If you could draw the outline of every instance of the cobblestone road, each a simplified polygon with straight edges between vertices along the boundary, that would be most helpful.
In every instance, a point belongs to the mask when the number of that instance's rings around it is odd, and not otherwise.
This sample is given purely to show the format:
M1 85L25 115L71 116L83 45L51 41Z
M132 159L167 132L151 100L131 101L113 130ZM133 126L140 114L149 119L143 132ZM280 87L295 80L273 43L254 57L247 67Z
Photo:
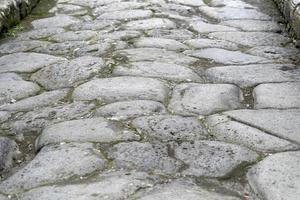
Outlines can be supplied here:
M124 199L163 200L299 200L300 194L300 80L299 51L285 32L281 17L271 0L148 0L138 1L102 0L57 0L48 17L31 21L32 29L19 33L15 38L2 40L0 47L0 167L2 171L2 179L0 183L0 199L39 200L120 200Z

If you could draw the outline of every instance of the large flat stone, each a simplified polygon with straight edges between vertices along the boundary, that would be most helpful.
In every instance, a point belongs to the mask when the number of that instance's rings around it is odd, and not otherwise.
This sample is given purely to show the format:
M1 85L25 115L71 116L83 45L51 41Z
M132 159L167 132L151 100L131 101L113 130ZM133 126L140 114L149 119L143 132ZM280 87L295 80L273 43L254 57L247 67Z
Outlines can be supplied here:
M169 105L169 109L173 112L178 114L187 115L206 115L222 111L234 109L241 108L241 100L242 102L241 92L239 88L233 85L227 84L196 84L193 83L189 84L181 84L175 87L172 98Z
M261 108L277 108L281 109L292 108L300 108L300 82L292 82L288 83L276 83L262 84L255 87L253 91L254 99L254 107L258 109Z
M291 142L274 136L264 132L265 131L250 126L246 124L230 119L227 115L218 114L210 116L205 120L210 130L210 133L216 140L231 143L238 144L249 148L253 150L266 153L271 152L279 152L293 150L297 150L300 146L296 144Z
M146 32L148 36L155 37L163 38L172 39L180 41L189 40L187 39L192 39L194 35L193 32L189 31L185 29L153 29L155 30L150 30Z
M191 6L195 6L196 7L200 6L205 5L203 1L201 0L170 0L170 2L180 4Z
M14 193L44 185L49 184L58 183L67 180L71 178L79 178L82 176L88 175L93 172L97 170L101 170L105 168L106 162L102 157L101 159L101 154L95 149L94 149L92 144L85 143L81 144L73 144L69 144L54 146L49 146L44 148L38 153L36 157L23 168L22 168L0 184L0 191L3 193Z
M191 142L184 142L179 145L175 148L175 157L183 162L188 165L188 168L183 171L183 174L187 175L205 177L226 177L230 175L235 169L243 165L255 162L258 156L256 153L246 148L237 145L220 142L212 141L193 141Z
M124 20L126 21L138 19L149 18L153 15L153 12L150 10L141 10L135 9L131 10L132 9L128 10L116 11L106 12L98 16L97 19L101 19L116 20Z
M200 38L202 39L194 39L185 41L185 43L193 48L197 49L212 48L228 49L231 50L237 50L239 49L237 44L235 43L224 40L209 39L203 38L204 39Z
M117 102L109 104L102 106L96 110L95 115L98 116L102 116L108 118L112 120L124 120L141 116L162 114L166 113L166 110L163 104L160 103L155 101L145 100L135 100L131 101L125 101Z
M203 124L195 118L191 117L186 117L167 115L157 115L153 116L140 117L134 120L133 120L132 124L140 133L145 135L145 137L154 140L159 140L164 142L169 141L185 141L190 140L192 141L201 139L205 139L209 136Z
M57 15L52 17L35 20L32 23L33 27L36 29L51 27L66 27L72 24L80 22L81 21L76 18L71 16L65 15Z
M168 156L168 149L166 145L145 143L133 142L129 143L120 143L112 147L109 154L109 157L112 158L114 163L117 168L132 170L145 171L153 172L161 174L173 174L177 172L182 165L182 163Z
M120 76L138 76L164 79L172 81L183 81L202 82L202 78L199 76L192 70L186 67L180 65L172 64L157 62L135 62L129 64L116 66L113 71L113 75Z
M262 83L266 83L271 82L271 83L291 81L300 81L300 70L296 66L288 64L284 65L280 64L255 64L257 65L234 66L217 67L209 68L205 73L208 80L214 83L230 83L235 84L241 87L252 87Z
M115 78L96 79L81 85L74 90L73 96L74 100L93 100L98 99L107 102L119 101L132 100L153 100L163 102L167 96L168 92L168 88L162 82L155 79L148 78L130 77L113 77Z
M169 19L159 18L153 18L149 19L146 19L133 21L129 22L126 24L124 26L125 29L136 30L141 30L158 29L172 29L176 28L176 24L170 20Z
M13 40L8 42L7 42L0 45L0 54L10 54L20 52L24 52L33 51L38 48L44 48L47 46L51 45L52 43L46 41L30 40L25 40L17 41Z
M273 109L269 110L265 109L263 110L245 110L229 111L224 113L234 119L241 122L252 126L265 131L270 134L277 136L281 138L296 142L296 143L300 144L300 135L297 133L300 128L300 123L298 123L300 120L300 109L284 110L275 110Z
M145 47L160 48L168 50L172 50L177 51L184 50L188 49L188 47L180 42L176 41L177 40L163 38L153 37L144 37L136 40L134 43L135 46L141 48Z
M52 36L48 39L54 42L58 42L75 41L87 41L93 39L95 36L96 38L97 33L96 31L88 30L83 30L79 31L70 31L62 33L59 33Z
M93 14L97 16L98 16L106 12L120 11L125 10L140 9L145 7L150 4L142 2L133 2L129 1L127 2L116 2L106 5L98 7L93 10Z
M155 61L159 62L172 63L180 65L187 65L195 63L198 59L190 57L183 54L177 53L172 51L168 51L163 49L153 48L134 48L136 49L132 49L122 50L115 53L117 57L118 56L124 57L128 59L128 61L134 62L145 61L151 61L151 62Z
M16 143L12 140L8 138L4 137L0 137L0 172L4 171L12 167L13 161L14 157L15 158L18 153L18 147Z
M75 86L80 83L97 74L101 73L106 67L103 60L100 58L88 56L84 56L72 60L61 63L51 65L42 69L31 76L31 79L37 82L47 89L53 90L54 89L69 87Z
M199 33L205 33L216 32L237 31L238 29L228 26L227 26L216 24L207 23L202 21L195 21L190 24L190 26L193 30L198 32Z
M223 25L229 26L233 27L238 28L244 31L255 31L260 32L258 31L267 32L280 32L282 29L276 22L272 21L254 20L246 20L242 19L244 20L230 20L222 22Z
M297 61L299 53L300 53L299 49L292 47L287 47L269 46L257 46L259 47L254 47L250 49L247 51L245 52L247 53L258 56L264 57L270 59L275 59L281 62L291 63L293 61Z
M151 176L146 173L140 172L128 173L130 172L111 172L96 176L93 180L83 183L71 184L65 185L61 185L47 186L33 189L25 193L21 196L21 200L41 200L39 199L48 200L84 200L82 199L91 200L96 200L103 199L110 200L123 199L127 199L139 190L148 188L155 184L156 181Z
M300 172L299 168L300 162L300 151L294 152L288 152L276 154L268 157L264 160L260 162L252 168L250 170L247 175L250 184L254 191L258 193L263 199L270 200L283 200L281 199L295 200L299 199L300 193Z
M49 55L34 53L15 53L13 54L12 54L0 57L0 73L7 72L16 72L27 73L34 72L37 70L50 65L58 62L65 61L66 59Z
M37 142L38 148L40 148L45 145L58 143L65 142L84 142L107 143L134 140L138 140L139 138L133 131L123 130L115 124L103 118L99 117L98 118L84 119L68 121L63 122L52 125L45 128L42 133L39 137Z

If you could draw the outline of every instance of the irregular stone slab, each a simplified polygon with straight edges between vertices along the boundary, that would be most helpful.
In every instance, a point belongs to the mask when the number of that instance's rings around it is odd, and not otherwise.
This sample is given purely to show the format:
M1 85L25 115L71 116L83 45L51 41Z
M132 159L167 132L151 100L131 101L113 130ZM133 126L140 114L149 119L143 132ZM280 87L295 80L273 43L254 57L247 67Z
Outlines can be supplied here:
M239 51L231 51L223 49L215 48L208 48L206 49L194 51L186 51L185 53L192 56L200 58L204 58L212 60L215 62L225 64L247 64L262 63L271 62L266 59L266 58L245 54Z
M10 118L11 114L8 112L4 111L0 111L0 123L2 123L6 121Z
M129 22L126 24L124 26L125 29L136 30L141 30L158 29L172 29L176 28L176 24L170 20L169 19L161 18L152 18L150 19L138 20Z
M59 90L47 92L42 93L42 94L24 99L11 104L0 106L0 110L9 111L28 111L36 109L42 107L56 104L63 100L68 94L69 90L67 89L63 90Z
M300 118L300 109L284 110L275 110L273 109L269 110L263 109L265 110L243 110L231 111L225 112L225 114L236 120L241 122L252 126L265 131L268 133L300 144L300 137L298 133L300 126L299 122Z
M21 196L21 200L55 200L59 199L64 200L82 200L82 198L90 200L94 200L105 199L109 200L124 199L129 199L131 195L135 193L139 190L148 188L155 184L156 180L153 180L153 177L145 173L141 172L128 173L124 172L114 172L110 173L106 173L98 176L92 180L88 182L76 184L68 185L61 185L47 186L33 189L25 193Z
M251 5L252 4L247 3L242 0L211 0L208 4L209 6L218 7L222 7L227 6L225 7L239 8L243 9L244 8L253 9L257 8Z
M271 152L280 152L284 151L297 150L300 146L285 140L281 139L277 137L270 135L258 129L236 121L232 120L227 116L220 114L210 116L205 120L214 138L220 141L237 144L247 147L253 150L266 153Z
M243 147L236 145L213 141L195 141L191 142L184 142L179 145L175 149L175 157L181 160L190 167L186 168L182 173L186 175L197 176L212 177L216 178L221 177L225 177L229 176L231 172L241 166L247 164L255 162L258 157L256 153Z
M219 199L226 200L238 200L239 198L222 194L216 193L212 191L208 191L200 187L191 181L189 180L176 180L170 183L157 185L153 188L150 189L144 194L137 195L140 196L139 200L221 200Z
M74 41L87 41L91 39L97 35L97 32L89 30L84 30L82 31L74 31L76 32L70 31L66 32L57 34L50 37L49 40L56 42Z
M18 37L19 38L24 38L24 40L28 40L32 39L35 40L44 39L49 37L53 35L65 32L65 29L61 28L53 27L55 28L49 27L41 29L33 30L19 34Z
M97 17L97 19L101 19L116 20L130 20L146 18L150 18L153 14L154 13L150 10L124 10L122 11L118 11L106 12Z
M38 153L36 157L23 168L18 171L11 176L0 184L0 191L4 193L15 193L33 188L47 184L58 183L67 180L71 178L78 178L89 174L97 170L101 170L105 168L106 161L100 157L102 156L98 150L94 149L92 144L84 143L82 144L67 144L55 146L51 146L45 147Z
M298 49L294 48L279 47L273 46L260 46L258 47L254 47L250 49L247 51L245 52L247 53L258 56L264 57L270 59L279 59L280 61L291 62L291 60L294 61L298 59L298 56L300 52Z
M157 37L161 38L172 39L180 41L189 40L187 39L192 39L194 35L192 32L185 29L173 29L169 30L163 29L153 29L155 30L150 30L146 32L147 34L148 35L152 37Z
M218 48L222 49L237 50L239 49L237 44L235 44L235 43L223 40L207 39L193 39L191 40L185 41L185 45L186 44L196 49L209 48Z
M151 37L142 37L144 38L140 38L134 42L134 45L139 48L145 47L160 48L168 50L179 51L188 49L188 47L180 42L177 41L172 39L159 38Z
M74 90L73 96L74 100L82 100L80 101L94 100L96 99L107 102L119 101L132 100L152 100L156 101L163 102L167 96L169 91L167 87L162 82L155 79L148 78L132 77L115 77L113 78L96 79L81 85Z
M212 24L201 21L195 21L190 24L190 26L193 30L198 32L199 33L205 33L216 32L237 31L237 29L232 27L216 24Z
M182 164L182 163L168 156L168 150L166 145L154 144L146 143L133 142L129 143L120 143L116 145L110 150L109 157L113 159L116 166L118 168L133 170L148 171L165 174L172 174L178 171Z
M113 2L118 2L121 0L58 0L58 3L65 3L77 5L82 6L93 8L107 5L108 4L115 3Z
M172 112L183 115L206 115L217 112L234 109L241 108L241 100L242 102L241 92L239 88L233 85L225 84L192 84L181 84L175 87L172 98L169 105L169 108Z
M81 6L74 5L62 4L57 4L56 6L52 8L49 12L52 13L56 13L69 15L74 16L82 16L86 14L88 14L88 10L84 8Z
M263 199L270 200L283 200L281 199L297 200L300 195L300 172L299 168L300 162L300 150L295 152L289 152L279 153L268 157L250 169L247 175L249 182L251 186Z
M229 20L221 23L222 24L224 25L233 27L238 28L244 31L266 32L281 32L282 30L276 22L272 21L268 21L252 20Z
M117 102L110 104L108 104L97 109L95 115L98 116L102 116L108 118L112 120L125 120L131 118L133 118L146 115L153 115L166 113L166 109L165 109L164 105L158 102L146 100L137 100L133 101L127 101Z
M110 12L117 11L127 10L140 9L145 7L150 4L142 2L132 2L128 1L130 2L119 2L113 3L103 6L98 7L93 10L93 14L97 16L106 12Z
M254 46L252 47L261 46L281 46L286 43L289 42L289 38L287 38L282 35L276 33L262 32L217 32L215 33L211 33L210 32L209 37L216 38L221 40L225 40L237 43L246 46Z
M252 87L261 83L266 83L270 82L274 83L277 82L296 81L300 81L300 70L293 65L271 64L261 64L259 65L232 66L230 66L209 68L205 73L208 80L214 83L230 83L238 85L240 87Z
M172 63L180 65L187 65L195 63L198 59L190 57L183 54L173 52L162 49L152 48L137 48L135 49L130 49L122 50L115 53L116 57L120 56L123 57L127 57L128 60L132 62L147 61L155 61L159 62Z
M5 125L6 129L7 129L16 134L22 134L26 135L39 134L45 126L48 126L55 123L77 119L81 119L86 117L90 115L95 106L94 104L85 104L81 102L74 102L74 103L55 106L56 107L45 107L34 110L29 112L14 119L14 121L10 121Z
M16 156L18 152L18 147L16 143L12 140L8 138L4 137L0 137L0 172L2 172L4 170L8 169L12 166L13 160Z
M32 51L37 48L44 48L49 45L51 45L51 43L50 42L33 40L28 40L26 41L11 41L0 45L0 54L10 54L19 52L23 52Z
M116 66L113 72L113 75L120 76L126 76L126 75L147 77L158 78L174 81L185 81L202 82L202 78L201 78L194 72L190 69L186 67L180 65L163 63L157 62L135 62L126 65L122 65Z
M69 27L69 29L75 31L86 30L90 30L95 31L104 29L110 26L114 26L114 25L118 24L118 21L114 20L92 20L94 21L89 21L81 22L73 24Z
M44 67L58 62L65 61L66 59L49 55L34 53L15 53L13 54L12 54L0 57L0 73L7 72L13 72L30 73Z
M19 75L15 73L0 73L0 81L23 81L22 77Z
M75 86L97 74L98 74L105 70L106 66L103 60L100 58L88 56L84 56L72 60L61 63L55 64L44 68L32 75L31 79L37 82L47 89L53 90L54 89L69 87Z
M37 84L28 81L18 80L10 80L0 79L0 105L2 105L9 102L28 97L35 94L39 92L40 88Z
M97 117L99 118L85 119L67 121L59 123L49 126L44 129L37 142L38 149L49 144L52 144L64 142L88 142L107 143L123 141L138 140L139 138L133 131L123 130L115 124L110 122L102 117Z
M205 139L209 136L204 126L197 119L190 117L186 117L167 115L155 115L157 116L152 116L140 117L134 120L133 120L132 124L141 134L145 134L145 137L148 138L165 142L170 141L188 141L186 140L192 141L201 139Z
M125 40L125 41L136 38L141 36L141 32L132 30L126 30L122 31L123 30L119 31L115 31L107 33L100 34L98 37L98 39L105 40L109 40L107 39L114 40Z
M68 15L57 15L52 17L35 20L32 22L31 23L35 29L38 29L50 27L66 27L72 24L80 22L81 21L76 18Z
M245 9L230 7L221 7L217 8L205 6L200 6L202 7L199 7L200 12L213 19L222 21L223 20L228 20L243 19L262 20L271 20L271 17L265 14L260 12L255 9Z
M205 5L203 1L201 0L171 0L168 2L171 2L181 4L190 6L194 6L196 7Z
M261 108L279 108L283 109L290 108L299 108L300 106L300 82L292 82L290 83L278 83L262 84L254 88L253 92L254 100L254 107L258 109Z

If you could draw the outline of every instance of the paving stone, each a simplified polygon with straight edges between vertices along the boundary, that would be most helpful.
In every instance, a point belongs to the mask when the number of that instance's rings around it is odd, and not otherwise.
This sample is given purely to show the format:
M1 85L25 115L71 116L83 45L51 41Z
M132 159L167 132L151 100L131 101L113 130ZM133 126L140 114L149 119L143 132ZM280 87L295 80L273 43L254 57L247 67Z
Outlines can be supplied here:
M235 44L235 43L223 40L208 39L202 38L204 39L194 39L183 42L191 47L196 49L209 48L218 48L222 49L237 50L239 49L237 44Z
M65 15L57 15L52 17L35 20L32 22L31 23L35 29L38 29L50 27L66 27L72 24L77 23L81 21L76 18L71 16Z
M216 32L237 31L237 29L232 27L216 24L212 24L201 21L197 21L190 23L190 26L193 30L198 32L199 33L203 33Z
M49 55L34 53L13 53L15 54L11 54L4 56L0 57L0 73L7 72L19 72L26 73L35 72L35 71L44 67L58 62L65 61L66 59Z
M69 15L74 16L79 16L83 15L88 14L88 10L84 8L81 6L76 5L62 4L58 4L48 12L52 13L56 13Z
M10 121L5 124L5 128L16 134L33 135L31 134L37 133L39 134L45 126L48 126L55 123L77 119L80 119L90 115L95 106L94 104L85 104L81 102L75 102L70 104L64 105L60 105L53 107L46 107L34 110L27 113L18 117L14 121Z
M196 7L205 5L203 1L201 0L171 0L168 2L171 2L181 4L190 6L194 6Z
M177 172L182 165L182 163L168 156L168 150L166 145L134 142L129 143L120 143L116 145L110 150L109 157L114 159L114 163L117 168L132 170L134 169L140 171L148 171L157 173L162 174L173 174Z
M61 63L55 64L44 68L32 75L31 79L37 82L47 89L55 89L68 87L75 86L84 81L99 73L103 72L106 68L104 61L100 58L88 56L85 56Z
M114 40L128 40L136 38L140 36L141 34L141 32L132 30L124 30L122 31L117 31L101 34L98 37L98 39L105 40L109 40L107 39Z
M152 187L156 182L153 177L145 173L141 172L136 172L132 173L126 172L113 172L109 173L105 173L96 177L95 180L88 182L76 184L47 186L34 189L27 192L22 195L21 200L55 200L59 199L64 200L80 200L85 199L94 200L105 199L109 200L124 199L129 199L131 195L135 193L140 190Z
M55 42L75 41L86 41L91 39L97 35L97 32L89 30L84 30L82 31L74 31L76 32L70 31L66 32L57 34L50 37L49 39Z
M83 6L93 8L100 6L104 6L108 4L110 4L115 2L119 2L121 0L59 0L58 3L66 3L70 4Z
M96 79L81 85L74 90L73 96L74 100L94 100L96 99L107 102L119 101L134 100L152 100L162 102L166 99L168 93L168 89L162 82L155 79L148 78L132 77L127 77L116 77L112 78Z
M294 152L286 152L273 155L268 157L256 165L249 171L247 175L249 182L251 186L263 199L270 200L283 200L281 199L298 200L300 193L300 173L299 169L300 161L300 151Z
M76 56L87 56L100 57L105 54L113 48L113 44L109 42L103 42L99 44L95 43L97 44L88 45L84 47L77 49L75 49L74 54Z
M110 27L115 26L119 22L115 20L92 20L94 21L89 21L81 22L73 24L69 27L71 31L72 30L74 31L89 30L95 31L97 30L101 30Z
M74 144L70 143L72 144L67 144L55 146L49 146L44 148L38 153L36 157L23 168L22 168L0 184L0 191L3 193L15 193L33 188L47 184L58 183L67 180L71 178L78 178L89 174L97 170L101 170L105 168L106 162L102 157L101 153L97 150L92 147L94 146L88 143L78 144Z
M40 148L49 144L52 144L64 142L86 142L105 143L109 143L123 141L137 140L140 138L133 131L123 130L115 124L101 117L97 117L99 118L84 119L68 121L63 122L52 125L45 128L39 138L37 142L38 148Z
M49 43L51 42L32 40L27 40L25 41L13 41L6 43L0 45L0 54L10 54L20 52L26 52L31 51L37 48L44 48L52 43Z
M268 134L259 129L249 126L243 123L238 122L230 119L227 115L218 114L210 116L205 120L214 138L220 141L237 144L247 147L253 150L266 153L271 152L280 152L284 151L297 150L300 146L290 142Z
M261 108L278 108L282 109L291 108L299 108L300 106L300 82L292 82L290 83L278 83L262 84L255 87L253 91L254 101L254 107L258 109Z
M151 48L136 48L134 49L128 49L119 51L114 54L117 56L121 56L126 57L129 61L133 62L146 61L155 61L159 62L172 63L180 65L187 65L195 63L198 59L190 57L183 54L177 53L172 51L168 51L163 49Z
M247 53L258 56L264 57L270 59L278 59L281 61L290 62L299 59L298 57L299 53L300 53L298 49L294 48L279 47L271 46L261 46L257 47L254 47L250 49L247 51L245 52Z
M216 20L230 20L243 19L262 20L269 20L272 18L271 17L265 14L260 12L255 9L245 9L230 7L221 7L217 8L205 6L200 6L202 7L199 7L200 12L207 16Z
M273 32L281 32L282 29L281 28L276 22L272 21L268 21L252 20L228 20L221 23L224 25L233 27L238 28L244 31L255 31L260 32L258 31Z
M211 0L208 4L209 6L218 7L224 7L224 6L228 7L237 8L242 8L240 9L244 8L253 9L256 8L250 4L245 2L242 0Z
M129 22L126 24L125 24L124 28L132 30L141 30L158 29L171 29L176 28L176 24L170 20L169 19L159 18L152 18L150 19L138 20Z
M162 38L148 37L144 37L136 40L134 43L135 46L140 48L145 47L161 48L163 49L176 51L185 50L189 48L185 45L175 40Z
M222 194L211 191L205 190L205 189L198 186L193 182L189 180L176 180L172 182L165 184L161 184L156 186L150 190L145 193L147 194L141 194L139 200L221 200L219 199L228 200L238 200L239 198Z
M24 41L25 40L34 39L32 40L44 39L49 37L53 35L65 32L65 29L61 28L55 28L57 27L51 28L52 27L48 27L46 28L34 30L30 30L32 31L22 33L18 35L18 37L23 39L24 37Z
M122 76L126 75L147 77L158 78L174 81L185 81L202 82L202 79L194 72L190 69L186 67L180 65L163 63L157 62L136 62L128 64L116 66L112 74L118 76Z
M0 110L9 111L28 111L36 109L42 107L56 104L63 100L63 99L67 97L69 90L67 89L63 89L65 90L58 90L47 92L42 93L42 94L24 99L11 104L5 104L7 105L0 106Z
M169 30L163 29L153 29L155 30L150 30L146 32L147 34L148 35L152 37L157 37L162 38L173 39L178 41L182 41L190 39L192 39L194 35L192 32L185 29L173 29Z
M197 119L190 117L184 118L186 117L167 115L156 115L154 116L150 116L140 117L134 120L133 120L132 124L141 134L145 134L145 138L148 138L165 142L170 141L187 141L185 140L192 141L201 139L205 139L209 136L204 126Z
M300 81L300 70L296 66L288 64L287 65L277 64L261 64L259 65L232 66L230 66L209 68L206 72L206 76L208 80L214 83L230 83L235 84L242 88L247 87L252 87L262 83L266 83L270 82L274 83L277 82L296 81Z
M112 120L124 120L141 116L162 114L166 113L166 110L163 104L160 103L155 101L143 100L135 100L133 101L125 101L117 102L105 105L97 109L95 115L98 116L102 116L108 118Z
M246 46L254 46L252 47L261 46L280 46L288 42L290 40L289 39L281 35L276 33L262 32L217 32L215 33L211 33L210 32L209 37L233 42Z
M93 10L93 14L97 16L98 16L106 12L120 11L129 10L145 8L145 7L150 4L143 2L115 2L117 3L112 3L104 6L98 7Z
M217 63L228 64L248 64L261 63L265 63L270 62L265 58L257 56L255 56L243 53L239 51L231 51L223 49L215 48L207 48L207 49L192 51L186 51L185 53L192 56L200 58L204 58L212 60Z
M150 18L153 14L154 13L150 10L136 10L132 9L134 10L128 10L116 11L106 12L97 17L97 19L101 19L118 20L127 20L125 21L131 20L147 18Z
M0 81L23 81L23 78L19 75L15 73L0 73Z
M6 80L0 79L0 105L2 105L6 103L28 97L32 95L34 95L39 92L40 88L37 84L28 81L18 80Z
M197 84L192 83L188 84L181 84L175 87L172 98L169 105L169 108L172 112L183 115L206 115L222 111L234 109L241 108L241 104L240 103L242 99L241 92L239 88L233 85L227 84Z
M6 170L12 167L13 160L16 156L18 152L18 147L16 143L12 140L8 138L4 137L0 137L0 171Z
M241 122L262 130L263 130L269 134L277 136L283 139L286 139L300 144L300 138L298 132L300 126L299 122L300 118L300 110L296 109L286 110L265 109L261 110L245 110L229 111L224 113L233 119Z
M4 111L0 111L0 123L2 123L6 121L10 118L11 114L8 112Z
M229 176L237 168L247 164L255 162L258 157L256 153L248 149L241 147L237 145L214 141L194 141L192 142L184 142L179 145L175 149L175 157L181 160L190 167L186 168L183 172L183 174L195 176L212 177L225 177Z

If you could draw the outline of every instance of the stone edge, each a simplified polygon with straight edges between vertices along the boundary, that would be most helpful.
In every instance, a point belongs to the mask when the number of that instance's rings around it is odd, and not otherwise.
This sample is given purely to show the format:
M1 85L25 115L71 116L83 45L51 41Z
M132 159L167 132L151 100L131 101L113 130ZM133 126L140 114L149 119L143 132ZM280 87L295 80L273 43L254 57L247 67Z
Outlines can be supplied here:
M37 4L40 0L0 0L0 10L0 33L6 30L12 26L18 23L22 19L27 16L30 12Z
M289 24L290 27L294 32L295 33L297 38L300 39L300 0L274 0L277 5L278 5L279 9L282 13Z

